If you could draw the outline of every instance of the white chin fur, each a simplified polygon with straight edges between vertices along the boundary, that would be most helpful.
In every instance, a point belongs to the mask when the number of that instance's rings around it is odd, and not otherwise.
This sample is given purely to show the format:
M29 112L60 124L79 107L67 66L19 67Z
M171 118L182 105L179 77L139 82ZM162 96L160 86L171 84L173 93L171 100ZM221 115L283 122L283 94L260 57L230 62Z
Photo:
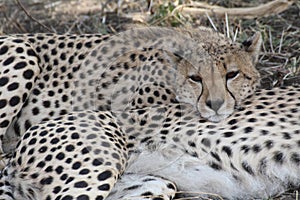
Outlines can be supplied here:
M203 117L212 122L219 122L225 119L230 115L228 114L225 114L221 115L214 115L206 117L204 115Z

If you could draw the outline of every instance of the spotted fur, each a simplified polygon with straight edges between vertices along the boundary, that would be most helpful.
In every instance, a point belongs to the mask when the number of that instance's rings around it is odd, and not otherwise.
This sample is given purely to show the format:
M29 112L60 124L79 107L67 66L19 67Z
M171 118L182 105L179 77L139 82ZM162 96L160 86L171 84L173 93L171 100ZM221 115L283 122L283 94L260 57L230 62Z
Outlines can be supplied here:
M33 126L22 137L10 162L2 173L0 184L0 198L9 199L53 199L57 198L74 199L95 199L100 195L99 199L137 199L176 199L175 195L177 191L188 194L196 195L212 193L231 199L255 199L267 198L285 190L292 186L298 187L300 182L300 134L299 123L300 87L293 86L285 88L275 88L271 90L259 90L256 95L248 99L242 104L240 109L227 119L217 124L201 118L191 105L178 103L165 106L159 106L123 112L109 112L99 111L77 112ZM112 173L105 180L99 179L100 174L108 171ZM103 187L108 189L100 192L99 188ZM110 186L104 187L104 182Z
M61 116L74 111L91 110L121 110L135 108L142 108L149 105L166 104L178 101L193 104L202 116L212 121L219 121L229 116L246 96L253 94L259 78L255 65L261 42L261 36L257 34L243 45L233 43L220 34L216 33L209 29L190 30L187 32L179 29L159 28L152 27L130 30L115 36L87 35L26 34L20 35L2 36L0 46L1 50L0 59L3 70L8 70L2 80L0 104L1 117L0 124L1 128L0 137L6 141L11 141L20 136L34 124ZM19 85L14 81L13 77L20 79ZM8 86L15 91L6 91ZM26 72L26 78L20 76ZM14 71L15 67L23 69ZM6 99L9 95L12 99Z

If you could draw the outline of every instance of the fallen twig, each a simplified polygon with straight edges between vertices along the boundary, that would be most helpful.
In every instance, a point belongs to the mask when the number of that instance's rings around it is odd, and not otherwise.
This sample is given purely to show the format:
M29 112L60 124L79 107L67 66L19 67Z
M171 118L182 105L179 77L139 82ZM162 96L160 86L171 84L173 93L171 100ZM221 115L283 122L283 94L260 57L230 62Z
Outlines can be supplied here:
M52 30L48 27L40 22L30 14L19 0L15 0L18 5L25 13L29 18L37 23L48 31L51 32L53 32L53 30Z
M223 17L224 17L226 12L228 16L233 16L243 18L251 19L253 18L267 16L277 14L282 12L288 8L288 7L294 3L294 0L275 0L255 7L241 8L225 8L223 7L210 5L206 3L200 2L194 2L190 4L181 5L176 8L175 8L173 12L180 12L184 14L188 14L197 16L202 15L206 13L210 15L222 16Z

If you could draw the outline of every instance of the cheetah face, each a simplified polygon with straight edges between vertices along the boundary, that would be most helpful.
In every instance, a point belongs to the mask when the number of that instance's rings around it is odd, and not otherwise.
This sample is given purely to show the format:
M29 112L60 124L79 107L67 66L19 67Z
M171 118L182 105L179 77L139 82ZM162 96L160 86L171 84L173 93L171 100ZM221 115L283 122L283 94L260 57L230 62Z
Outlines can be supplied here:
M259 81L259 74L255 67L261 43L261 38L260 34L256 34L255 36L244 42L242 46L234 45L230 45L230 48L219 50L220 54L216 55L210 54L210 57L204 62L199 64L199 66L194 66L186 61L182 61L179 72L176 91L176 96L178 101L193 104L200 113L202 117L214 122L218 122L226 118L233 113L235 108L239 106L246 97L254 93Z

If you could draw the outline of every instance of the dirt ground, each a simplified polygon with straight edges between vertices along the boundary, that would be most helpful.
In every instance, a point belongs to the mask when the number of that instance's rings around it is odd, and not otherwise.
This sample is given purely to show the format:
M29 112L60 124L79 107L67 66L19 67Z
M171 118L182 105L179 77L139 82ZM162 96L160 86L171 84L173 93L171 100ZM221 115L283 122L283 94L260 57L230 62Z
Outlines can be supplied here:
M198 15L198 16L175 12L182 4L192 4L191 0L80 0L0 0L0 34L49 32L62 33L74 33L78 34L87 33L116 33L124 30L129 27L140 26L173 26L180 27L191 26L193 27L204 26L212 27L212 23L221 33L226 33L226 17L213 15L209 17L206 15ZM281 13L265 17L256 17L252 19L243 19L239 17L229 17L228 21L229 33L232 37L237 32L237 41L241 41L250 36L256 31L260 31L264 37L263 49L259 61L258 67L262 76L261 87L266 88L285 85L300 84L300 1L294 1L294 3ZM257 6L269 2L268 0L237 0L233 1L227 0L208 0L204 1L210 5L216 5L228 8ZM299 199L299 191L292 190L271 199L283 199Z

